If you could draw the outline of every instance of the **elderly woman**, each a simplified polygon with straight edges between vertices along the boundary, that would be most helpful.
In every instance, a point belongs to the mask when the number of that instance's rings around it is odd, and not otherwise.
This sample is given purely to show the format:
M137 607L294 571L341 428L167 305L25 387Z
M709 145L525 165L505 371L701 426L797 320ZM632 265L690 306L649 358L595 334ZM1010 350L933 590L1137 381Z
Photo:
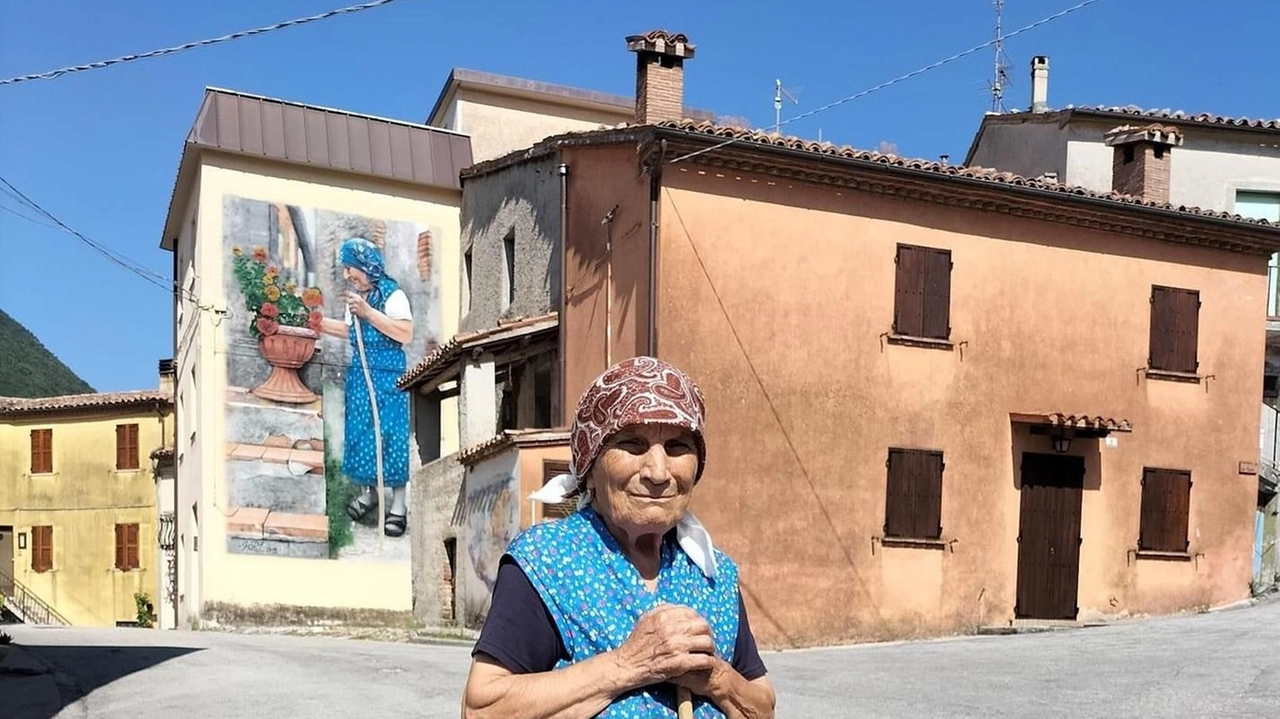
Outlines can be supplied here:
M464 696L465 717L675 717L678 686L691 691L695 717L772 717L775 696L755 644L739 592L737 566L712 545L709 534L687 509L707 457L703 436L704 403L698 387L679 369L651 357L622 361L598 377L579 402L571 431L572 476L556 478L533 497L543 502L578 497L579 511L561 520L537 524L516 537L502 558L487 620L475 648Z
M322 328L327 334L348 339L352 350L352 360L344 375L345 402L343 471L359 489L346 510L352 520L361 520L384 499L377 496L378 474L378 439L373 432L380 432L382 484L392 490L392 500L384 518L384 533L395 538L404 534L407 526L406 488L409 477L409 397L395 386L406 367L405 347L413 340L413 319L408 296L386 272L382 251L369 240L357 237L346 240L339 248L339 260L348 289L344 296L346 307L343 320L323 319ZM374 402L377 406L377 423L375 428ZM368 385L373 384L372 401Z

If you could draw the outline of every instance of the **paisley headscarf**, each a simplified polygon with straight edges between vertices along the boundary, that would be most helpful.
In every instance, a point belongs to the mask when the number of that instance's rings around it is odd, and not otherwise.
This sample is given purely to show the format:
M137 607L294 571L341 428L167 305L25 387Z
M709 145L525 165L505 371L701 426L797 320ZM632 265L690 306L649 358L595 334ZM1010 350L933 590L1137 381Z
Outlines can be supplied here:
M529 497L535 501L559 502L577 495L580 507L588 503L589 498L584 491L586 478L608 439L626 427L643 424L661 424L681 427L691 432L697 445L698 463L695 483L700 480L705 464L706 454L703 434L705 410L704 396L692 379L673 365L653 357L641 356L621 361L598 376L579 400L571 430L571 475L559 475ZM691 512L687 512L676 527L679 544L707 576L715 577L714 552L709 534Z
M398 282L386 275L384 258L380 249L369 240L359 237L354 237L344 241L339 250L339 260L342 265L361 270L368 278L371 284L371 288L365 298L367 303L376 310L383 312L387 298L399 288Z

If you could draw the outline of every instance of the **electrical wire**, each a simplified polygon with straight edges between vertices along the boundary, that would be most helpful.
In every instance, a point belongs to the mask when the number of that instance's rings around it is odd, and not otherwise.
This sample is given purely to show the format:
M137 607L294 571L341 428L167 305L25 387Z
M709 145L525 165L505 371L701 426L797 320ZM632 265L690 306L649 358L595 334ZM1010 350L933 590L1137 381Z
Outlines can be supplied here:
M366 3L340 8L315 15L286 21L267 26L241 31L218 37L185 43L181 45L84 64L66 67L50 71L8 78L0 81L0 86L9 85L36 80L50 80L69 74L91 70L106 68L115 65L172 54L202 47L210 46L322 20L345 14L354 13L387 5L397 0L376 0Z
M929 71L948 64L990 47L996 43L998 39L993 39L867 89L782 121L775 126L776 128L814 116L818 114L877 92ZM1083 0L1085 1L1006 34L1001 37L1004 41L1076 12L1096 3L1101 0ZM666 164L674 164L750 138L744 137L734 137L712 146L691 152L671 160Z
M184 289L164 275L160 274L92 239L70 226L19 189L4 177L0 175L0 192L19 201L23 206L31 208L54 223L53 229L57 229L75 237L87 246L110 261L169 294L176 295L193 303L198 310L218 314L226 314L209 304L202 304L199 297ZM32 218L1 205L0 207L37 224L48 226Z

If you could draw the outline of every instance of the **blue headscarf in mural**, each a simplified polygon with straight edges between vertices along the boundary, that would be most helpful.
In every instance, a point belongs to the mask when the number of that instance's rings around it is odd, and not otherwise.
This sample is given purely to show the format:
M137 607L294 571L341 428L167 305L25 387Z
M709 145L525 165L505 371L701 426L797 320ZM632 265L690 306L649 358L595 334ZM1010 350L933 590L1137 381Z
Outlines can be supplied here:
M373 308L382 312L387 298L399 288L399 284L385 274L385 265L382 253L376 245L364 238L355 237L345 241L341 246L339 252L339 260L342 265L360 270L366 274L372 286L366 297L366 302Z

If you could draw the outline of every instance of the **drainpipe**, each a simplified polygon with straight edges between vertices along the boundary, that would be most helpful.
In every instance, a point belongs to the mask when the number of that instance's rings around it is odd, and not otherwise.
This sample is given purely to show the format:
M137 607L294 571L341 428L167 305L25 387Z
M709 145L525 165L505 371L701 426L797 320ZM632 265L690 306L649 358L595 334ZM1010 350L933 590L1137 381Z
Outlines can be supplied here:
M659 206L661 183L661 171L667 152L667 140L663 139L660 143L660 154L657 162L653 164L650 181L649 273L648 334L648 356L657 357L656 302L656 283L658 252Z
M568 164L561 162L556 169L560 179L560 216L559 220L560 282L560 300L557 338L558 350L557 365L556 426L565 426L564 400L566 373L566 338L568 299L567 268L567 179L569 171Z
M605 316L606 321L605 334L605 368L612 367L612 296L613 292L612 269L612 212L604 219L605 229L606 276Z

